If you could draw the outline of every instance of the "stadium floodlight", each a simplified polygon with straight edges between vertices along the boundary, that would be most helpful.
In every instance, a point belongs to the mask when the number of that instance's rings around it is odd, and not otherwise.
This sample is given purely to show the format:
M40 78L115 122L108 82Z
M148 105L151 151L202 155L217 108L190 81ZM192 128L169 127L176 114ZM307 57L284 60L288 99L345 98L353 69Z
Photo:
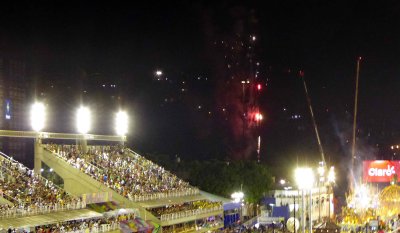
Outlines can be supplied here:
M88 133L90 129L91 125L91 116L89 108L82 106L78 109L76 117L77 121L77 129L79 133L84 134Z
M303 232L305 232L306 226L306 213L305 198L305 194L309 189L309 196L310 200L309 203L313 202L312 201L312 189L314 182L314 177L313 170L310 168L296 168L295 173L295 179L297 183L299 189L302 190L302 219L303 223L302 224ZM312 209L310 203L309 206L309 216L310 222L309 226L310 228L310 232L312 232Z
M295 178L299 189L306 190L310 190L313 186L314 180L314 176L313 172L311 168L297 168L295 171Z
M242 192L235 192L231 194L231 198L233 199L235 203L238 203L242 201L244 197L244 193Z
M119 111L116 115L115 123L115 127L117 135L123 136L127 133L128 129L128 117L127 113L123 111Z
M31 125L33 130L37 132L41 131L44 127L45 121L45 107L43 103L37 102L32 105L30 114L31 120Z

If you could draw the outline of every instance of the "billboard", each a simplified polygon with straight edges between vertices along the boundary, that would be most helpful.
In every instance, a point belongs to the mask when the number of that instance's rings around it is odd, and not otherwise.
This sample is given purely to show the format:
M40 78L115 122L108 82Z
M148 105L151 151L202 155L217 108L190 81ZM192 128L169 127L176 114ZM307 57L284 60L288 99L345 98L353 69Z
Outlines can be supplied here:
M395 174L400 174L400 160L370 160L366 161L363 161L363 178L364 182L391 182Z

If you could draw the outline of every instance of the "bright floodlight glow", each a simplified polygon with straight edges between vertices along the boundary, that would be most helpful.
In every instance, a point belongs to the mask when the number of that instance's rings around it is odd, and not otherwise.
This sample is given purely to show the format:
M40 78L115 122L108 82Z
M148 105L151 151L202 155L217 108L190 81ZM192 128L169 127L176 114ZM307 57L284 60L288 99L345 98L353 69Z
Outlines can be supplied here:
M235 192L231 194L231 198L234 199L234 202L239 203L244 197L244 193L242 192Z
M280 182L281 185L283 185L287 182L283 179L281 179Z
M87 107L83 107L83 106L79 108L77 112L77 129L79 133L85 134L89 132L91 125L91 116L90 111Z
M122 111L121 111L117 113L116 118L116 133L119 135L123 136L127 133L128 129L128 116L126 112Z
M34 103L31 108L31 125L33 130L38 132L40 131L44 128L45 118L45 107L43 103Z
M334 167L332 166L329 171L328 176L328 182L333 183L335 182L335 174Z
M311 189L313 185L314 181L314 176L313 172L311 168L297 168L295 171L295 179L299 189Z
M321 166L319 167L318 168L318 172L320 176L323 176L325 171L324 169L325 168Z
M161 70L157 70L156 73L157 76L161 76L163 74Z
M357 204L363 208L368 208L370 205L371 199L370 195L369 195L371 191L364 185L362 185L355 188L355 195Z

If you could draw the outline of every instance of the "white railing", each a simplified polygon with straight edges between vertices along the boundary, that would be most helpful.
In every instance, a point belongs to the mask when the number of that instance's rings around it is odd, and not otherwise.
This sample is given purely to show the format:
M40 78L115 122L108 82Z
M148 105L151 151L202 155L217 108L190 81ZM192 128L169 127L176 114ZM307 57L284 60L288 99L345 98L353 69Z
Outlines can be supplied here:
M120 229L120 228L118 223L114 223L110 224L101 224L100 226L96 227L91 227L88 232L95 233L100 233L114 231ZM81 229L83 230L68 231L64 231L67 233L85 233L87 229Z
M61 211L82 209L86 207L86 203L82 202L73 202L71 203L60 205L62 204L58 203L49 205L44 205L36 207L13 208L2 210L0 213L0 219L3 218L13 218L27 216L32 215L43 214Z
M191 232L195 231L197 232L201 231L204 232L215 231L215 229L223 228L224 226L224 225L223 221L215 221L217 222L210 223L206 223L206 225L201 226L195 224L191 225L186 225L183 227L177 227L175 226L172 230L172 226L168 226L168 228L164 227L163 230L163 232L167 233L182 232Z
M199 189L195 188L191 188L193 189L189 189L180 191L172 191L165 193L144 194L142 195L134 195L132 199L131 197L131 201L135 201L136 202L152 200L162 199L174 197L180 197L199 194Z
M205 209L199 209L183 211L174 213L166 214L161 215L161 221L168 221L176 219L184 218L194 216L196 215L208 213L216 211L222 211L223 209L223 207L222 206L218 206L216 207Z

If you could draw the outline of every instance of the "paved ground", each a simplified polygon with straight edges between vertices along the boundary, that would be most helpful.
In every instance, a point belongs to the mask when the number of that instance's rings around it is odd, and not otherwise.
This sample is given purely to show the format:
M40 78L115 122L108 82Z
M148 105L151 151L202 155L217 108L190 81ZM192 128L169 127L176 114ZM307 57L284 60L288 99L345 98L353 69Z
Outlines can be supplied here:
M51 213L40 215L27 216L15 218L0 219L0 228L7 229L11 226L14 227L25 227L41 225L56 223L62 221L66 221L76 219L82 219L99 217L103 215L94 211L86 209L76 210L66 211Z

